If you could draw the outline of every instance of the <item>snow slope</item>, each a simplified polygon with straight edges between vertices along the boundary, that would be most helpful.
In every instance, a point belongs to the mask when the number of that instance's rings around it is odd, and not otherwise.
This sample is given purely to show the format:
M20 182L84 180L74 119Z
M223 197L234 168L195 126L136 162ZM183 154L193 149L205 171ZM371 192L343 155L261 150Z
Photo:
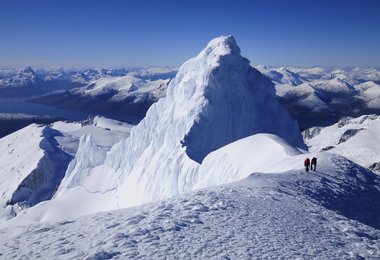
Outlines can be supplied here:
M106 151L114 144L119 141L128 137L132 126L127 124L101 117L96 117L85 123L71 123L59 121L47 126L32 124L3 138L0 139L0 189L1 193L0 204L0 222L9 219L19 213L25 208L34 206L42 201L50 199L54 194L61 182L69 164L77 152L80 137L91 134L94 143Z
M27 177L27 175L37 167L38 162L43 156L43 151L39 148L39 144L43 138L41 135L42 133L42 128L35 125L31 125L15 133L1 139L0 140L1 157L0 178L0 186L2 194L1 199L1 206L4 206L7 201L11 199L13 192L17 189L20 182ZM19 153L19 147L25 147L24 153ZM15 180L19 180L19 182L15 182Z
M292 86L296 86L304 83L308 81L292 71L284 67L276 68L271 69L265 66L259 65L258 65L254 67L257 69L266 76L270 79L276 83L283 84L291 85Z
M380 109L380 85L372 81L368 81L363 83L362 83L355 86L355 89L361 93L361 97L365 102L366 103L368 108L379 109Z
M59 121L52 124L52 128L57 130L61 132L63 136L61 137L57 137L58 142L60 143L63 148L72 150L71 154L75 155L78 148L79 142L78 142L80 137L90 134L95 144L107 150L108 150L116 143L129 137L129 133L134 126L129 124L99 116L96 116L92 119L90 119L85 122L73 122L71 123L67 122ZM73 141L77 144L73 147L71 147L70 142L74 142Z
M347 118L341 119L337 124L322 128L318 127L309 129L303 132L305 142L309 147L310 151L315 152L326 150L343 156L365 167L370 167L375 168L376 164L380 164L380 135L380 116L376 115L367 115L356 118Z
M50 199L63 178L65 172L68 164L72 157L61 149L54 138L61 134L50 127L44 127L33 124L1 139L0 140L0 160L1 164L0 169L0 188L1 192L0 205L0 221L8 219L12 217L25 207L33 206L44 200Z
M117 196L119 179L107 172L102 164L106 156L106 150L96 145L90 136L81 137L81 142L75 159L70 164L66 175L53 199L26 210L15 218L14 222L31 221L44 221L61 219L65 217L76 217L97 212L110 210L127 206L121 206L120 200ZM292 169L302 169L302 163L304 156L299 150L291 146L279 137L269 134L257 134L234 142L209 154L199 168L194 179L190 179L193 189L208 187L240 180L257 171L268 172L276 171L280 172ZM144 198L141 191L134 189L135 200ZM163 188L167 188L171 184L164 181L156 184ZM79 170L82 174L70 174ZM148 195L153 191L145 190ZM283 168L286 160L287 166Z
M112 99L119 100L131 96L130 92L137 96L150 93L152 95L156 93L157 98L164 96L163 92L166 88L167 83L169 82L169 79L161 79L153 81L149 80L143 80L137 77L129 75L121 77L102 78L92 83L85 88L80 88L73 90L84 95L98 96L107 95L112 96ZM160 88L160 86L165 86L165 87Z
M255 173L240 182L196 191L183 196L128 209L106 212L79 218L21 226L16 226L0 229L0 257L4 258L95 259L157 259L161 258L180 259L206 258L219 259L249 259L256 258L271 259L275 258L298 259L374 259L380 258L379 203L379 178L362 168L344 158L326 153L319 153L320 162L318 171L306 174L303 170L293 170L282 173L265 174Z
M53 200L44 206L42 219L57 218L58 207L67 208L74 205L75 210L62 213L75 215L132 206L181 194L192 190L198 179L198 169L200 164L209 153L231 142L256 133L269 133L277 135L293 146L305 147L296 123L276 100L274 85L249 65L249 61L240 55L240 50L232 36L222 36L211 41L205 49L196 57L191 59L182 65L176 77L171 81L167 91L167 97L160 100L151 107L143 121L132 130L129 138L115 145L104 156L104 151L94 144L92 138L82 138L78 151L67 172L66 177ZM96 202L101 193L103 203ZM77 196L82 199L73 201Z
M282 139L277 136L270 134L257 134L236 141L210 153L201 164L199 170L199 176L195 188L200 188L214 186L232 182L246 178L253 172L283 172L292 169L302 168L302 164L298 163L303 160L295 156L303 154L299 150L291 146ZM283 161L294 161L295 163L288 164L284 169ZM276 166L281 165L281 167Z
M288 100L286 105L291 105L294 101L294 104L292 105L309 108L311 112L326 111L330 111L331 110L327 104L320 98L321 94L309 83L304 83L297 86L291 86L283 84L276 84L276 95L286 100ZM294 100L293 102L289 100Z

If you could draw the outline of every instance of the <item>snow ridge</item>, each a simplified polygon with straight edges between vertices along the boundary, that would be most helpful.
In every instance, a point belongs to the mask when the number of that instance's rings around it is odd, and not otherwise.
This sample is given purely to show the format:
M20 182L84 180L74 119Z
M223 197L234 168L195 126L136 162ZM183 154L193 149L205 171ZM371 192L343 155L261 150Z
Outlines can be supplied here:
M271 174L255 173L240 182L197 191L186 195L132 208L96 214L84 217L53 222L37 223L25 226L10 226L0 230L0 257L9 259L14 257L59 259L63 258L100 259L170 258L178 259L191 258L212 259L227 258L231 259L262 258L308 259L312 258L329 259L378 259L380 252L380 233L379 229L380 211L379 191L380 178L342 157L321 152L318 156L321 160L317 171L307 175L303 169Z

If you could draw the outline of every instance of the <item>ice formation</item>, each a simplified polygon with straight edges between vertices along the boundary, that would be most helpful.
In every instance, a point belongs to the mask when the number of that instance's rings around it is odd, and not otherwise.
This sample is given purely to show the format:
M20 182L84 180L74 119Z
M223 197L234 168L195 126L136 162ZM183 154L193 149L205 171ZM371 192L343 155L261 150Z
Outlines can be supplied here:
M110 200L104 208L127 207L188 192L193 189L198 179L199 165L209 153L239 139L258 133L270 133L280 137L293 146L306 149L296 122L276 100L274 85L258 71L250 66L248 60L240 55L240 50L232 36L222 36L212 40L200 54L184 63L180 68L178 73L168 86L166 98L161 99L151 107L143 121L131 131L129 138L114 145L103 157L102 150L97 150L88 138L83 138L80 145L89 149L79 149L75 159L70 164L64 184L57 193L56 197L63 201L65 196L69 197L72 190L106 195ZM74 204L83 203L79 198ZM93 156L101 160L92 160Z

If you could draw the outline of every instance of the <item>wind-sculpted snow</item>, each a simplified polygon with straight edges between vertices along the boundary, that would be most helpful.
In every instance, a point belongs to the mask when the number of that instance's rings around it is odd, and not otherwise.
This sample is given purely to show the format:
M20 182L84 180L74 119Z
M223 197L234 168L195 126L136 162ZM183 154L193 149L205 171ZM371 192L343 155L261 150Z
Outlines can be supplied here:
M362 168L342 157L322 153L317 155L320 160L317 172L307 173L302 170L293 170L282 173L254 173L240 182L202 190L178 197L128 209L106 212L84 217L67 219L56 222L37 223L23 226L11 226L0 230L0 258L10 259L15 258L86 259L166 259L352 259L378 259L380 255L380 234L379 178Z
M211 41L207 47L196 57L189 60L181 66L177 75L170 83L167 92L167 97L161 99L151 107L143 121L131 131L130 137L112 147L103 162L89 163L92 158L98 156L93 147L86 149L87 143L83 142L83 148L78 151L75 161L75 167L71 167L67 173L72 179L68 181L66 187L80 187L91 192L104 192L109 191L112 198L110 204L126 207L176 195L192 190L198 179L199 163L212 151L241 138L258 133L271 133L277 135L293 146L305 147L296 123L276 100L274 85L257 71L249 66L249 62L240 55L240 50L232 36L222 36ZM66 192L70 193L70 188L56 194L63 200ZM97 189L95 183L102 184ZM79 199L76 203L81 204Z
M85 177L94 177L95 174L88 176L90 173L90 169L102 163L106 155L106 151L95 144L92 139L90 135L85 135L80 138L79 146L76 157L70 164L68 168L67 173L60 186L60 190L66 188L74 187L80 184L86 185L87 188L91 190L91 188L87 182L90 178ZM74 172L78 171L78 167L80 168L81 174L71 174Z
M195 188L200 188L219 185L236 181L245 178L254 172L282 172L303 167L301 163L303 159L298 156L301 152L288 144L282 139L274 135L268 134L257 134L252 136L241 139L225 146L209 154L205 159L199 169L199 177ZM284 161L289 162L284 167Z

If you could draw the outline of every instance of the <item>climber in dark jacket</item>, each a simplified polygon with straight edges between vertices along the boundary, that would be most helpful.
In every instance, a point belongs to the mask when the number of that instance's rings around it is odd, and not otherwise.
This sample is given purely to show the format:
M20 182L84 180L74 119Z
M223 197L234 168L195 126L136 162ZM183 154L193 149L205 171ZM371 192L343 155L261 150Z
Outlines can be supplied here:
M304 162L305 170L307 173L309 171L310 161L309 157L308 159L307 157Z
M316 157L313 157L311 161L311 170L316 171L317 159ZM314 165L314 169L313 167Z

